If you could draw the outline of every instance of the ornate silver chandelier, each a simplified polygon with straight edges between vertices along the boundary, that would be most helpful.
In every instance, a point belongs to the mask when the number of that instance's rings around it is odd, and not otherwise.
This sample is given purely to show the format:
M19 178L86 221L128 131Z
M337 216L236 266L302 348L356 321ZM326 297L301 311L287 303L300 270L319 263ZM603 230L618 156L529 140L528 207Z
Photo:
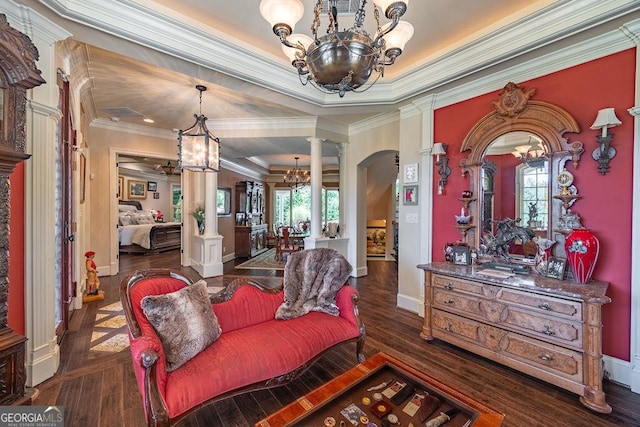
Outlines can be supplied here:
M338 93L342 98L347 91L356 91L368 81L373 71L379 73L375 80L361 92L372 86L383 73L384 67L392 65L403 50L406 43L413 35L413 25L399 19L406 12L408 0L373 0L377 31L373 39L364 28L366 0L359 0L359 5L355 13L355 21L353 27L339 31L337 5L339 0L327 0L327 9L328 27L326 33L318 35L320 24L320 16L324 8L325 0L316 0L313 23L311 29L313 38L303 34L292 34L294 26L304 15L304 6L300 0L262 0L260 4L260 13L270 24L283 45L283 50L291 60L298 73L303 86L311 81L318 89L331 93ZM379 9L383 11L389 22L381 27L380 23Z

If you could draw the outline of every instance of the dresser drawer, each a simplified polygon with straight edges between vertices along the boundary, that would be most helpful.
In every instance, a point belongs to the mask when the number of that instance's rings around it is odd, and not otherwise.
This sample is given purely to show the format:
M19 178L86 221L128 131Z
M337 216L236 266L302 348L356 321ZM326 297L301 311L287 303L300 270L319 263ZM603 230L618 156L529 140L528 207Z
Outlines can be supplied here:
M446 341L450 341L467 348L460 340L472 346L478 346L499 356L498 360L505 358L536 367L574 381L581 382L583 372L582 353L535 340L497 327L438 310L434 310L433 319L434 335Z
M523 333L563 345L568 345L577 348L582 348L582 324L577 322L572 322L551 316L539 315L535 313L522 311L515 308L511 307L503 314L500 324L507 325L519 330Z
M452 290L469 294L490 298L494 298L501 288L500 287L449 277L448 276L434 275L432 283L434 288L440 288L448 290Z
M535 294L507 288L503 288L497 295L497 300L502 301L511 305L518 305L535 311L569 319L576 321L583 321L582 307L582 303L578 301L573 301L546 295Z
M581 353L576 351L530 339L515 333L509 333L503 339L501 343L502 351L511 358L535 366L539 367L580 383L583 379L583 358Z

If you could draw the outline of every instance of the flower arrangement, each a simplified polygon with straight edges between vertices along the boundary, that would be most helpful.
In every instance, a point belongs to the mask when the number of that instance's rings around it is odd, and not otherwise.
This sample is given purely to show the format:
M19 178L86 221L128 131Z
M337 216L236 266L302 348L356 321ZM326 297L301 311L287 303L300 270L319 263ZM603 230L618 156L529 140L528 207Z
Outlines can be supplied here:
M203 207L199 206L190 214L199 222L204 221L205 215L205 211Z

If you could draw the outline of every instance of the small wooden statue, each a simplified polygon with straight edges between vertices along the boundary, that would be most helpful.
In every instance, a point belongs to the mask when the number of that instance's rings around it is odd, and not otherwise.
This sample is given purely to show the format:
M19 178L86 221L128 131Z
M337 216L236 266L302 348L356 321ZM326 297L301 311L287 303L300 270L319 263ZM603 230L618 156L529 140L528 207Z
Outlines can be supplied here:
M89 302L98 299L103 299L104 297L102 291L99 291L100 283L97 272L97 267L93 259L96 253L92 251L88 251L85 253L86 261L85 263L86 267L86 274L87 278L86 285L86 294L83 298L83 302Z

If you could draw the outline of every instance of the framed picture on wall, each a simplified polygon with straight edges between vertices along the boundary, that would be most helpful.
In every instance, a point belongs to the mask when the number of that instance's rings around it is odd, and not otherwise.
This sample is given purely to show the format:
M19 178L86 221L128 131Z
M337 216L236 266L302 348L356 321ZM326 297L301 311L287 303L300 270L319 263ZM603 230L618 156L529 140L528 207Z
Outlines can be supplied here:
M404 186L403 189L403 204L406 205L417 205L418 203L418 186L416 185L411 185L409 186Z
M122 200L124 196L124 178L121 176L119 176L118 179L118 188L117 192L118 200Z
M418 181L418 163L412 163L410 164L405 164L404 167L404 183L417 183Z
M160 193L156 192L153 193L153 198L155 199L159 199L160 197Z
M150 192L156 192L157 190L157 182L153 182L149 181L147 183L147 190Z
M132 180L128 180L128 199L146 199L146 182L142 181Z

